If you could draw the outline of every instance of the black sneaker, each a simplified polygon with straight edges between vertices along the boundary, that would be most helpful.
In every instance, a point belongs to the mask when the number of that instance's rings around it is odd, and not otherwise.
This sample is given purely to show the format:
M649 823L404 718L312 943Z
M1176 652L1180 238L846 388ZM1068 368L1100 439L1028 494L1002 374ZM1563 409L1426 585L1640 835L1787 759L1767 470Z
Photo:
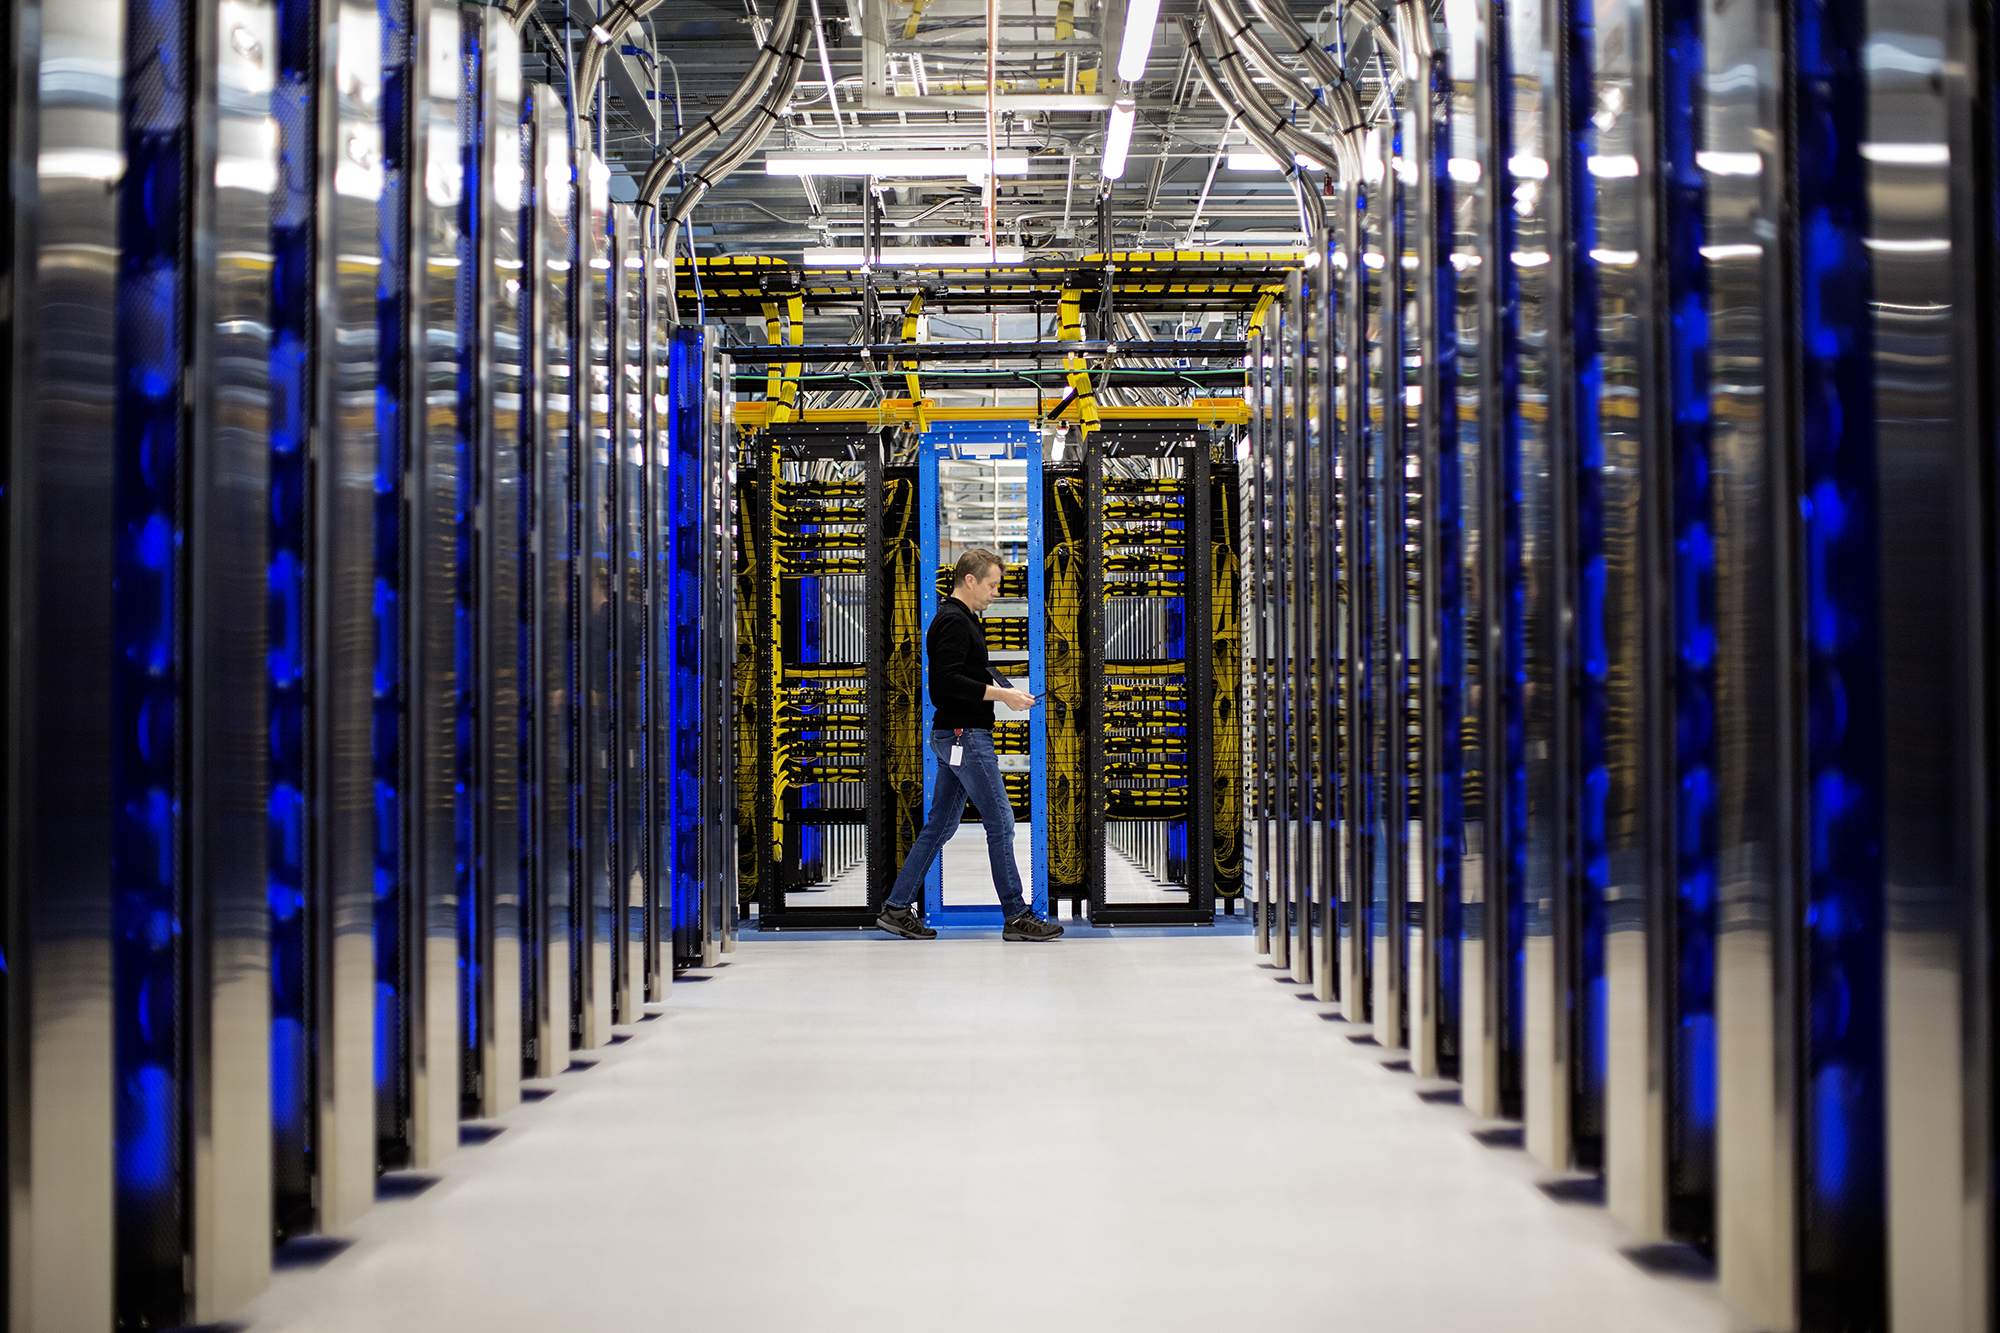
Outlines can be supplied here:
M884 906L876 922L877 927L894 935L908 939L933 939L937 937L937 931L924 925L923 921L909 908L900 909Z
M1038 918L1030 910L1006 922L1003 932L1003 940L1036 942L1052 940L1064 934L1063 928L1055 922Z

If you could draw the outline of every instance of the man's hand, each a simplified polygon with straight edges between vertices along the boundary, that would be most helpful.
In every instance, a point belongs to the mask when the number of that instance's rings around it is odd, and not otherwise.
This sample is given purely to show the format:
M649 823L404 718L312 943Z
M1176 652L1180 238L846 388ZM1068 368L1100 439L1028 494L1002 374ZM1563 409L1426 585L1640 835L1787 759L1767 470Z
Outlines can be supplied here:
M1016 711L1027 712L1037 704L1036 697L1024 691L1017 689L996 688L995 700Z

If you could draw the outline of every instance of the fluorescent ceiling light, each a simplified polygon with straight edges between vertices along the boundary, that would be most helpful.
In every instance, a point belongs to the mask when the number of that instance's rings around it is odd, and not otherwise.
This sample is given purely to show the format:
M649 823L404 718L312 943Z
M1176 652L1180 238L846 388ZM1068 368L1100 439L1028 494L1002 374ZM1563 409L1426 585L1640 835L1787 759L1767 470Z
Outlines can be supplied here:
M1110 114L1103 153L1100 175L1103 180L1116 180L1123 177L1136 116L1135 103L1130 99L1121 99L1114 104Z
M1124 29L1117 66L1118 77L1128 83L1140 81L1144 76L1158 19L1160 0L1128 0Z
M766 175L835 176L985 177L989 160L984 153L953 152L850 152L837 154L772 154L765 159ZM1002 152L993 159L994 172L1001 176L1019 176L1029 174L1029 157L1025 152Z
M897 246L883 248L871 262L882 267L923 265L946 267L955 265L1018 264L1025 262L1025 251L1019 247L1000 247L990 252L985 246ZM861 248L805 248L802 261L808 266L860 268L869 261Z
M1917 166L1947 166L1950 158L1948 145L1937 142L1898 143L1894 142L1865 142L1860 147L1860 154L1864 160L1885 164Z
M1240 151L1232 150L1226 154L1226 168L1235 171L1273 172L1280 170L1277 160L1267 154L1250 150Z
M1761 174L1763 162L1760 152L1747 152L1700 151L1695 154L1696 164L1698 168L1711 174L1725 176L1756 176Z

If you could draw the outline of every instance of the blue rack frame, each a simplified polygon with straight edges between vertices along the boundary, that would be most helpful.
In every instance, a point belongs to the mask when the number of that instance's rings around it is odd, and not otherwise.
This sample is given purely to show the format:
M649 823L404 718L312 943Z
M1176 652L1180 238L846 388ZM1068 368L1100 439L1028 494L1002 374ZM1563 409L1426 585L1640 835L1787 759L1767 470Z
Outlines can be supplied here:
M1009 458L1018 447L1028 462L1030 692L1041 694L1046 686L1043 672L1045 628L1042 606L1041 482L1043 465L1040 427L1033 422L951 422L920 434L917 453L920 532L920 672L928 680L927 634L937 608L936 598L925 596L938 566L941 548L939 529L939 459L958 443L1005 444ZM1046 829L1038 814L1046 808L1046 723L1039 709L1030 719L1032 867L1030 880L1031 906L1038 915L1048 914ZM924 897L926 918L934 928L990 929L1004 924L999 906L946 906L943 902L942 853L928 870ZM923 727L924 815L928 819L937 776L937 760L928 743L929 725Z

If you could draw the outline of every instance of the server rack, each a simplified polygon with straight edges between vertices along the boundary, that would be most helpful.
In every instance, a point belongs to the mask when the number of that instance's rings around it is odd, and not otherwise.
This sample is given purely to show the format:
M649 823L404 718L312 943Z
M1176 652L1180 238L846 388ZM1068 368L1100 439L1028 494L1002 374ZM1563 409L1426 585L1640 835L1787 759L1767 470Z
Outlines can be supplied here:
M891 604L905 596L886 582L891 555L883 518L886 493L883 432L845 425L792 422L767 427L750 445L758 458L754 542L766 575L758 590L756 675L760 688L760 768L754 833L759 930L872 925L899 866L890 746L869 743L870 733L885 731L890 705L891 629L910 626L907 612L892 623ZM913 575L904 532L893 561ZM837 902L815 900L821 883L832 883ZM859 883L838 887L861 861L866 863ZM814 474L829 469L840 471L844 480ZM899 479L899 504L907 493L907 477ZM823 624L829 607L840 619ZM840 862L828 871L823 857Z
M522 1040L523 763L522 738L525 615L523 550L525 483L522 347L518 274L522 271L521 185L523 100L520 39L502 12L488 9L465 13L459 118L464 173L457 300L463 354L457 388L462 469L458 551L461 614L471 621L460 625L459 771L469 807L460 818L471 834L470 846L461 846L459 946L462 1116L500 1115L519 1103Z
M717 347L713 329L678 328L668 343L665 453L667 514L660 532L668 547L668 572L662 609L666 638L661 649L665 681L667 794L662 827L669 846L671 951L674 968L713 966L734 945L738 902L737 730L716 725L734 701L739 667L737 567L741 557L732 535L745 518L735 487L735 426L728 407L729 362Z
M1216 601L1234 601L1234 579L1218 583L1214 548L1216 496L1210 438L1174 424L1137 421L1102 426L1085 446L1083 507L1086 604L1083 627L1086 825L1084 874L1092 922L1100 924L1209 924L1214 920L1216 879ZM1165 822L1159 831L1161 877L1185 886L1186 901L1111 902L1102 857L1109 821ZM1105 463L1109 460L1147 460L1126 472L1106 478ZM1107 647L1107 623L1117 642Z
M521 89L519 38L501 10L449 3L172 5L143 11L109 0L9 15L9 124L19 179L10 203L4 523L7 614L5 1022L10 1320L32 1327L212 1324L253 1296L269 1273L271 1240L346 1227L372 1202L378 1172L434 1161L457 1146L459 1118L505 1112L522 1079L566 1067L571 1033L602 1040L615 977L622 1019L637 1016L658 907L650 857L615 922L602 851L657 847L644 651L662 424L650 401L651 261L637 217L617 221L638 268L590 265L611 239L601 174L573 151L572 117L551 88ZM714 363L693 389L705 425L692 540L713 577L710 667L691 727L711 789L728 792L729 588L734 543L725 384ZM702 931L724 949L733 925L716 898L735 889L720 864L694 868ZM604 768L576 761L614 715L627 746L615 827ZM733 840L729 811L709 802L712 846ZM622 448L609 448L614 354ZM624 583L609 581L614 533Z
M1321 891L1301 837L1340 837L1340 998L1379 1043L1408 1043L1413 1069L1458 1078L1474 1110L1519 1121L1526 1146L1549 1167L1604 1172L1612 1209L1633 1228L1713 1252L1727 1296L1770 1328L1984 1326L1991 1321L1991 986L1983 824L1954 815L1990 781L1977 551L1993 520L1992 495L1966 470L1984 413L1989 301L1975 277L1991 257L1990 152L1970 131L1979 85L1942 53L1986 51L1955 10L1909 18L1858 6L1773 3L1456 10L1440 35L1411 10L1342 28L1340 50L1394 47L1404 78L1387 81L1327 242L1329 319L1312 329L1312 270L1270 322L1251 366L1253 672L1252 771L1270 912L1259 942L1303 979L1296 909ZM1319 582L1338 599L1341 761L1312 767L1314 682L1293 655L1317 634ZM1301 518L1326 504L1310 446L1313 405L1341 427L1336 539L1303 556L1260 512ZM1343 371L1300 401L1316 354Z
M650 252L634 209L622 203L610 206L606 315L609 325L608 411L610 447L610 571L612 606L608 619L613 749L610 798L612 843L611 983L613 1023L635 1023L645 1000L645 932L648 889L645 685L649 670L646 652L650 586L646 560L648 464L645 436L645 356L648 340L645 280Z
M1089 900L1087 840L1087 681L1084 637L1088 599L1088 531L1085 519L1083 465L1067 462L1042 466L1039 521L1032 529L1041 535L1040 596L1032 599L1040 609L1042 652L1035 658L1043 700L1036 725L1041 729L1043 748L1036 765L1045 786L1036 805L1035 854L1038 893L1045 910L1055 913L1057 901L1070 901L1072 916L1083 916Z

